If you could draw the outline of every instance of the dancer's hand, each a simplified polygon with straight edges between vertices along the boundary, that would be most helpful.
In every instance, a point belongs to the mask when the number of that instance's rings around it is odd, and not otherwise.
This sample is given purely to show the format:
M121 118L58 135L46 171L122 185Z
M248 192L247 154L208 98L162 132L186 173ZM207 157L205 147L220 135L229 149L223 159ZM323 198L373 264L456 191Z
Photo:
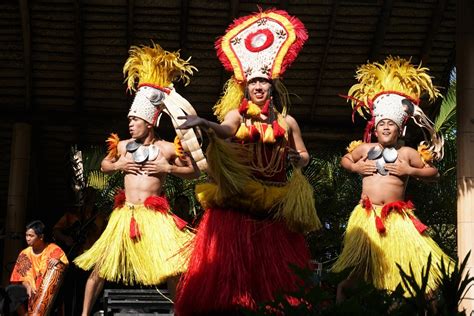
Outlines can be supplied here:
M114 164L114 169L118 171L122 171L128 174L128 173L133 174L139 174L141 165L136 163L136 162L129 158L124 156L120 156L120 157Z
M412 168L406 161L399 159L394 163L389 163L385 164L384 168L388 171L390 175L392 175L400 177L408 175L412 174L411 173Z
M183 116L179 116L178 119L185 119L186 121L182 124L179 126L175 128L179 129L189 129L197 126L202 127L208 127L209 123L208 121L196 115L187 115Z
M146 161L142 166L141 170L141 174L150 175L156 175L164 173L170 173L171 169L172 168L170 163L162 156L152 161Z
M362 158L360 159L352 165L352 171L364 176L367 176L372 175L377 172L375 161L371 160L368 160L368 158L367 154Z
M289 161L295 165L297 165L300 160L301 160L301 156L299 152L296 150L292 148L288 148L288 154L287 154Z

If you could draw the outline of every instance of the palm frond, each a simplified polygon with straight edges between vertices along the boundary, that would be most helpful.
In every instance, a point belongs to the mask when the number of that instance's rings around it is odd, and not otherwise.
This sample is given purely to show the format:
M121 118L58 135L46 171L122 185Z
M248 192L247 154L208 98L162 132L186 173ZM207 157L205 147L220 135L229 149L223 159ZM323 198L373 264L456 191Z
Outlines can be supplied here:
M450 86L446 95L443 100L441 104L439 113L435 121L434 129L438 132L444 133L446 132L455 125L456 109L456 82L453 82Z

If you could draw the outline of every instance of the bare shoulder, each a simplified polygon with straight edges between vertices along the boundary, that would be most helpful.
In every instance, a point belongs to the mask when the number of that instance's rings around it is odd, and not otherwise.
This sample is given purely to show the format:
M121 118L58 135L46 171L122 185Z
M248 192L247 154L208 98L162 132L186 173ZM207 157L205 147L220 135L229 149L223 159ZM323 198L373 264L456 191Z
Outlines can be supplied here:
M175 144L168 141L163 140L159 140L154 143L159 148L162 153L162 154L166 159L170 159L174 157L175 153Z
M288 125L288 126L292 127L294 126L298 126L298 124L295 118L288 114L284 117L284 118L286 122Z
M403 146L398 149L399 154L404 156L409 157L415 155L419 155L417 151L414 148L406 146Z
M120 140L117 146L117 150L119 154L123 154L126 153L126 145L133 139L129 138L131 139L121 140Z

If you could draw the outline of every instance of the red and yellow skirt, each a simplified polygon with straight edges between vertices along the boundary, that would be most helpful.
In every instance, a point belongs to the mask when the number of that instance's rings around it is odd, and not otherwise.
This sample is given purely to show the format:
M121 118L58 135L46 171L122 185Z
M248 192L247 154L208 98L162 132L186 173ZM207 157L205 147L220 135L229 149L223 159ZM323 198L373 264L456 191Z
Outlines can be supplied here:
M421 284L421 270L425 270L430 253L432 258L428 281L427 292L436 289L436 281L440 274L439 266L442 260L453 271L453 262L430 237L427 232L427 227L416 218L413 211L414 207L411 202L395 202L380 206L371 205L370 201L366 199L361 204L356 206L351 215L349 220L343 242L343 249L338 259L332 268L333 272L339 272L352 267L352 273L355 277L363 279L378 288L393 291L402 281L397 264L399 264L405 273L410 273L410 265L415 274L417 282Z
M148 198L143 205L136 205L125 203L115 208L111 215L107 226L101 236L90 249L73 261L76 265L85 270L95 269L101 277L109 281L131 284L156 285L164 281L169 277L177 275L185 271L188 257L188 253L185 246L192 238L194 234L186 230L178 219L169 212L169 206L167 200L162 197L153 196Z

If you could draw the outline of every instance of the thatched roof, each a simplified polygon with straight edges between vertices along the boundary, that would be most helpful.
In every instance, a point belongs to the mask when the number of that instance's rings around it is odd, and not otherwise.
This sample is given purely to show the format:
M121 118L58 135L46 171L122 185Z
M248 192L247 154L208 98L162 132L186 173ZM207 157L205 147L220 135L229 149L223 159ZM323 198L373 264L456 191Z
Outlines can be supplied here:
M68 186L64 159L70 144L79 143L100 144L111 131L126 132L126 115L131 99L126 95L122 74L122 68L130 45L149 44L151 39L168 50L180 50L183 57L192 56L192 62L199 70L188 87L178 87L179 91L192 103L201 115L213 119L211 108L222 90L222 86L229 76L218 61L213 46L215 39L222 34L232 19L258 10L257 3L263 8L277 7L299 17L308 29L310 37L298 58L285 75L285 84L290 92L296 94L290 113L298 120L308 147L317 151L318 146L332 140L350 140L363 132L351 124L351 108L338 94L345 93L354 81L355 67L368 61L381 61L388 55L411 56L414 63L421 62L430 68L436 85L446 88L455 57L455 0L394 1L390 0L341 1L319 0L242 1L194 0L52 0L45 1L7 0L0 3L0 83L0 143L3 153L0 159L0 209L5 209L9 169L9 156L13 122L26 121L33 125L32 154L34 158L30 190L33 201L52 191L57 193L52 202L62 204Z

